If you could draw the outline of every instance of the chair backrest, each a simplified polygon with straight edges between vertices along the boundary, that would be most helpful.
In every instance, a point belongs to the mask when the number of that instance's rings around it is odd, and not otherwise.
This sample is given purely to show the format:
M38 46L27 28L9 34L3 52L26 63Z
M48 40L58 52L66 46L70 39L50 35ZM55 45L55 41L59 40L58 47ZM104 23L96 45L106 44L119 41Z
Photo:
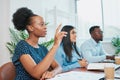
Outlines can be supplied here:
M0 80L14 80L16 74L15 67L12 62L7 62L9 63L6 63L0 67Z

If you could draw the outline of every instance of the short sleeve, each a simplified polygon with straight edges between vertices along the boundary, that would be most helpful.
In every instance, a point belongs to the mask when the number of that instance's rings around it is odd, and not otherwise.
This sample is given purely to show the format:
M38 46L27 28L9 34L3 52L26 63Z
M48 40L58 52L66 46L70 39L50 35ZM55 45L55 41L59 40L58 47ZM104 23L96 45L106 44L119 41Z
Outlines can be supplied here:
M48 52L48 49L45 47L41 45L39 45L42 50L40 51L44 51L42 53L44 58L47 54Z
M21 62L19 60L21 55L25 54L29 54L30 52L29 47L30 46L26 45L25 41L21 40L23 41L21 41L16 45L15 52L12 58L12 62L16 65L17 65Z

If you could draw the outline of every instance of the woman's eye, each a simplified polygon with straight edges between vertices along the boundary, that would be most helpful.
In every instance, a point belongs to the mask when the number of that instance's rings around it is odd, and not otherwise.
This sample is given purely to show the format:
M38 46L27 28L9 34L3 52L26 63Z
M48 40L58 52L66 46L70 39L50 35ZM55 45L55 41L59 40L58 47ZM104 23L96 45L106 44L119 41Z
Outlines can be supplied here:
M40 24L38 25L43 26L45 24Z
M72 32L72 34L76 34L76 32Z

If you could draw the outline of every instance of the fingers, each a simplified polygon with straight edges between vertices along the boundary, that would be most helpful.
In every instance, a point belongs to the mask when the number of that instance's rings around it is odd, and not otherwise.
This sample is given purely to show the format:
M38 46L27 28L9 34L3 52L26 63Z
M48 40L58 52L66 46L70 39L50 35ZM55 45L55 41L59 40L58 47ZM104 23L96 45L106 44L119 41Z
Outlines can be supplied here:
M88 64L88 63L86 59L82 59L84 62L86 67Z
M47 71L48 72L45 72L42 76L40 80L44 80L50 78L51 78L55 75L51 72Z
M85 61L86 67L88 65L88 61L86 59L82 59Z
M85 59L83 59L81 60L87 62L87 60Z
M56 30L56 34L59 32L62 25L63 24L59 24L59 25Z
M55 34L61 36L65 36L66 37L67 32L63 31L60 32L61 26L63 24L61 24L57 27L56 32Z
M67 36L67 32L62 31L61 33L60 31L60 36L62 37L66 37Z
M54 37L54 45L55 45L59 46L64 36L65 38L67 33L68 32L62 31L60 33L61 24L60 24L56 30L55 36Z
M85 59L81 59L83 60L79 61L81 67L86 67L88 64L86 60Z

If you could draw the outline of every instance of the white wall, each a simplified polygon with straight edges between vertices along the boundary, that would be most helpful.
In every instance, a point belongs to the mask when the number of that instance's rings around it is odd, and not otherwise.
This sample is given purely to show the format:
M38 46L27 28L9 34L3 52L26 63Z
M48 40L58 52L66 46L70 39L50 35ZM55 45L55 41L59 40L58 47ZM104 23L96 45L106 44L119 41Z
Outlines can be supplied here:
M112 42L102 42L103 46L103 47L108 54L114 55L115 53L115 47L110 43Z
M13 14L18 8L23 7L27 7L31 9L34 13L39 15L43 17L46 21L44 22L48 22L51 23L46 26L48 26L48 34L52 34L51 35L47 35L47 36L48 37L44 38L48 40L54 37L54 35L53 37L56 27L58 24L57 23L59 23L59 24L63 21L61 20L58 22L56 23L57 25L56 26L55 24L55 23L56 19L55 21L54 10L52 15L49 15L51 13L48 11L52 11L56 6L57 10L60 10L66 13L74 13L74 9L75 10L73 6L74 6L74 0L48 0L50 1L46 0L11 0L10 3L10 19L12 19L12 16ZM52 17L50 21L47 21L47 18L50 16ZM11 27L13 27L12 22L11 25L10 23ZM54 23L54 25L53 25L52 23ZM42 40L43 42L44 40L44 39ZM59 15L59 12L58 13Z
M9 15L9 10L10 4L9 6L10 2L9 0L0 0L0 29L1 27L0 32L0 65L1 65L6 62L10 61L10 55L5 45L6 45L6 41L7 42L10 40L9 33L8 29L10 24Z

